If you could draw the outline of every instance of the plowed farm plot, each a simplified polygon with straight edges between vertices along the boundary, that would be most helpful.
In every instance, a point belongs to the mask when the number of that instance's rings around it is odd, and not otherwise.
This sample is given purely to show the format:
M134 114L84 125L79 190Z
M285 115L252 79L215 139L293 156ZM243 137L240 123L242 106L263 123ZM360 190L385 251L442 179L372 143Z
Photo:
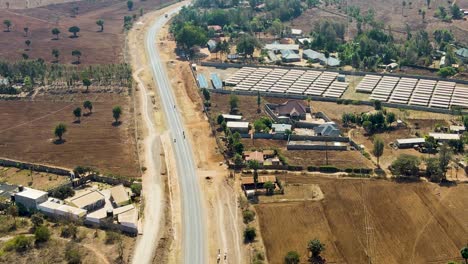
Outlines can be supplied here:
M77 165L94 167L103 173L109 173L118 175L134 177L138 175L138 167L137 163L132 114L130 113L128 97L108 94L94 94L90 93L85 96L65 96L59 100L56 96L49 98L39 98L34 101L1 101L0 106L0 157L10 158L23 161L34 162L73 168ZM74 123L74 117L72 111L77 107L82 107L83 100L91 100L93 104L93 111L91 115L82 117L80 123ZM62 138L66 141L62 144L54 144L54 127L61 122L67 126L67 131ZM112 108L117 105L121 105L123 113L121 119L122 123L118 126L113 126Z
M294 250L300 253L302 263L306 263L308 255L307 242L312 239L317 238L327 245L322 255L329 263L373 263L446 263L451 260L461 261L459 251L466 243L468 236L468 213L465 207L468 202L468 184L449 188L427 183L400 184L387 181L330 179L326 178L300 175L296 176L288 176L288 184L311 183L319 185L325 196L324 200L316 202L312 201L262 204L255 205L260 222L261 231L270 264L281 264L288 251Z
M22 54L27 54L31 60L41 58L48 62L52 62L56 60L51 54L53 49L59 50L58 62L64 64L75 62L77 58L72 56L72 50L79 50L82 54L80 60L82 65L96 64L119 63L123 62L124 54L125 31L123 27L123 16L132 16L139 17L141 8L144 13L156 8L162 4L170 2L172 0L158 0L134 1L133 11L128 10L126 1L111 0L93 1L61 1L67 3L61 3L57 0L51 1L29 1L34 8L22 9L13 9L27 7L18 3L10 5L10 9L5 9L6 5L0 5L0 19L5 20L10 20L12 24L10 32L3 28L0 32L0 59L14 61L23 59ZM68 31L73 25L81 28L77 38L71 38L72 34ZM99 26L95 22L100 19L104 20L104 29L101 33ZM54 28L58 28L60 32L58 39L50 32ZM29 39L31 43L29 47L24 43ZM48 3L52 5L35 7ZM24 28L28 28L28 32L24 32Z

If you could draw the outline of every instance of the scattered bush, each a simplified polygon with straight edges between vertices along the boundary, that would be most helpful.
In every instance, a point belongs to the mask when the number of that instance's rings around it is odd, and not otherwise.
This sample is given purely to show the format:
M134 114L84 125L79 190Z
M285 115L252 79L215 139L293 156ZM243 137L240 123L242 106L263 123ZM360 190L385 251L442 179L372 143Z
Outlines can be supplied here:
M245 224L246 224L254 220L255 216L255 212L254 212L250 210L247 210L243 211L243 220Z
M49 229L45 226L40 226L36 228L34 235L35 235L35 239L37 243L47 242L50 238L51 235Z

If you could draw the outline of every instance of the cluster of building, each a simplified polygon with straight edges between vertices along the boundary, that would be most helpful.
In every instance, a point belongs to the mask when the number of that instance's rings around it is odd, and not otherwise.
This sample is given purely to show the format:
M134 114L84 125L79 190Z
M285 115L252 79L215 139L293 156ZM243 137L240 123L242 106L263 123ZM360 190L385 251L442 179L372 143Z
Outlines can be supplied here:
M299 44L283 44L276 42L265 45L264 49L267 53L270 62L275 63L281 61L285 63L290 63L301 62L303 59L309 62L315 63L319 63L321 65L331 67L336 67L340 66L341 62L340 60L332 56L327 56L323 53L309 49L301 51Z
M138 232L138 211L131 201L131 192L126 189L123 185L118 185L110 188L102 190L92 189L79 191L73 197L63 200L51 197L49 197L47 192L21 186L12 186L8 192L11 198L14 202L23 206L28 210L32 212L39 211L48 216L58 218L62 218L70 220L82 220L85 224L99 226L112 226L118 228L122 231L136 235Z
M429 137L433 137L438 143L445 143L451 140L460 140L461 138L461 133L465 132L465 127L463 126L450 126L450 131L453 133L440 133L432 132L428 134ZM419 149L424 146L424 145L427 139L419 137L421 138L413 138L397 139L394 144L397 148L401 149L408 148L415 148Z

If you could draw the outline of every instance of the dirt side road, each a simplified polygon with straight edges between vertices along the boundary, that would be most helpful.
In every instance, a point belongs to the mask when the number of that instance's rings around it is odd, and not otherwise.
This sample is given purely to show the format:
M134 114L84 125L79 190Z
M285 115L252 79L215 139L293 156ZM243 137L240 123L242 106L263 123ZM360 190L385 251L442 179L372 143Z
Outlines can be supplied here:
M199 96L195 82L189 67L189 62L179 60L174 53L175 43L167 33L167 26L166 32L162 32L158 44L160 45L161 55L166 62L166 66L172 78L172 85L178 101L179 110L183 115L186 128L189 133L188 138L193 143L198 172L204 193L207 225L209 254L209 263L216 263L219 250L221 258L220 263L247 263L245 249L242 243L242 219L238 205L238 198L233 180L228 178L228 171L225 165L220 165L223 161L222 155L218 152L216 142L210 131L210 127L205 116L202 112L201 98ZM223 259L226 252L226 260Z
M147 25L150 25L153 20L161 16L168 10L175 8L172 6L147 15L138 21L135 27L130 33L128 37L128 44L131 61L134 71L134 77L138 85L135 96L138 98L137 107L138 113L136 118L143 129L141 136L144 140L141 141L143 152L145 172L143 176L143 192L145 204L144 217L141 225L143 233L138 239L133 258L133 263L151 263L155 260L158 264L166 262L168 252L160 252L169 250L170 241L165 237L172 228L166 221L165 214L171 215L170 208L163 208L166 203L168 192L164 193L164 183L167 172L163 153L169 153L168 144L161 144L161 133L164 127L164 123L161 111L159 107L160 103L154 91L154 83L151 78L151 74L147 66L148 62L145 52L144 41ZM171 169L171 175L174 170ZM155 252L157 248L159 252Z

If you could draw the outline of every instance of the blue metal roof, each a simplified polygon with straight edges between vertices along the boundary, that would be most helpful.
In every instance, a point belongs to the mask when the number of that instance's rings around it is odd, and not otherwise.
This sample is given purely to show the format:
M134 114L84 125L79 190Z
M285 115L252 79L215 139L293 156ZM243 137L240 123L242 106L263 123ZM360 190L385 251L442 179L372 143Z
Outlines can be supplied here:
M206 79L203 75L199 73L198 75L197 73L197 81L199 85L200 88L206 88L207 90L208 86L208 83Z
M222 89L223 87L222 81L221 80L216 73L212 73L210 74L212 83L214 88L217 89Z

